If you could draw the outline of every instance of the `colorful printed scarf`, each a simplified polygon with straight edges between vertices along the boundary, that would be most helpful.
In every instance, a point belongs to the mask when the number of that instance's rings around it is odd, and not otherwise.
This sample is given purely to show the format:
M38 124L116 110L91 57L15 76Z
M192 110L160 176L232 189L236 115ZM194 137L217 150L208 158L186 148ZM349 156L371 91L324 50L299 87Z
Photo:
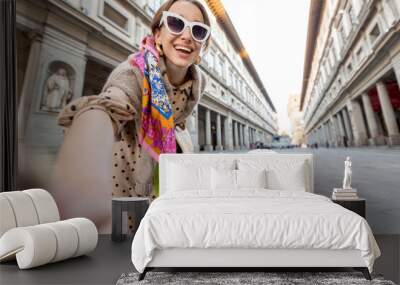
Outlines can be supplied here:
M139 67L143 76L142 89L142 98L141 103L142 107L141 120L141 128L139 131L139 142L142 146L150 155L154 159L158 162L160 153L176 153L176 143L174 129L174 123L173 110L168 98L159 66L159 55L155 47L155 41L154 36L148 36L144 37L141 43L140 51L133 55L129 61L131 65Z

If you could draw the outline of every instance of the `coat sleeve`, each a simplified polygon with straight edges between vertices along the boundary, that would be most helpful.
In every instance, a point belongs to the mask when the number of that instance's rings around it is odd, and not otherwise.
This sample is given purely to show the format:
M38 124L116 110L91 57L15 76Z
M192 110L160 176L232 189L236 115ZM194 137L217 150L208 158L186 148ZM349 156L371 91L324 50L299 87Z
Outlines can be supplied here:
M141 77L139 69L132 67L125 61L116 67L109 76L100 94L96 95L83 96L74 100L65 106L58 116L58 124L68 129L72 124L73 120L86 111L95 109L104 111L110 116L114 131L114 135L118 138L125 124L130 120L134 120L140 117L141 103Z

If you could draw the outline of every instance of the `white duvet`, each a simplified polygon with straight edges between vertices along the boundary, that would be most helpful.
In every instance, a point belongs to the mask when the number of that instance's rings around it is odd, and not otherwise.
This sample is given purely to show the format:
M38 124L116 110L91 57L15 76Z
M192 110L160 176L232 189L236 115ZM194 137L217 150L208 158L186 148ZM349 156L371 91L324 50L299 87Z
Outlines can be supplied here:
M283 191L260 189L239 190L241 191L220 191L213 193L209 192L187 191L167 193L153 201L145 216L141 222L132 244L132 261L136 269L141 273L151 260L155 249L174 248L266 248L339 249L359 249L367 267L372 272L374 260L380 256L380 252L369 226L365 219L354 213L334 203L326 197L310 193L295 191Z

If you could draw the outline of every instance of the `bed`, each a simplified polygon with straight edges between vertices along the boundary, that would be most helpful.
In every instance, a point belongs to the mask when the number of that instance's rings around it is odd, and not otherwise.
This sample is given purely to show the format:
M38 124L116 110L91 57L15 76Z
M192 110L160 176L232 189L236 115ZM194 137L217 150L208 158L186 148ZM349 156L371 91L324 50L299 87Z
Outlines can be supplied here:
M313 193L313 160L311 154L300 154L246 153L244 154L164 154L160 156L160 197L154 200L139 226L132 243L132 262L140 274L139 279L143 279L147 271L155 268L212 267L232 267L242 271L246 268L295 267L350 267L361 270L366 278L370 279L374 261L379 256L380 252L369 226L364 218L332 202L329 198Z

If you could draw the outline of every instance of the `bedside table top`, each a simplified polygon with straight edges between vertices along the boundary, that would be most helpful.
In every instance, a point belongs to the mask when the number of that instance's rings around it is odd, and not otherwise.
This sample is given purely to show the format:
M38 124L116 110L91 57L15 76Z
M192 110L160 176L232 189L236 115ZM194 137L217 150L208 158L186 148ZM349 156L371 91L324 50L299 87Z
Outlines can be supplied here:
M116 197L111 199L114 201L128 201L126 202L133 201L145 201L150 199L146 197Z
M366 199L364 198L348 199L335 199L331 198L332 201L344 201L348 202L355 201L366 201Z

